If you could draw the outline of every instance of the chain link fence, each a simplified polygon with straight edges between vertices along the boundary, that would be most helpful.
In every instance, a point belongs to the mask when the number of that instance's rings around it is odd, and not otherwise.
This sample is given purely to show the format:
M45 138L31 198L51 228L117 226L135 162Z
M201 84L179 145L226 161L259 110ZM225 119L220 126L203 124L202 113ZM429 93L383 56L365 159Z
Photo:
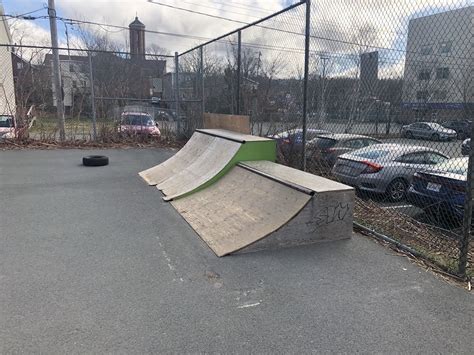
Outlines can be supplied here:
M190 136L195 129L202 127L204 112L249 115L253 134L277 139L280 162L354 186L357 192L355 218L357 226L411 250L438 264L450 273L472 276L474 272L473 247L469 247L472 210L472 154L469 141L473 131L473 7L470 0L419 0L337 2L326 0L314 0L295 4L279 12L175 56L148 55L138 58L128 53L106 50L61 50L60 58L67 141L121 142L127 140L157 139L156 126L163 137ZM3 135L47 141L59 140L55 102L56 91L51 83L51 47L1 45L0 57L1 68L13 67L12 75L4 71L0 79L0 129Z
M82 141L114 142L152 140L161 137L174 137L176 130L176 115L175 100L169 98L173 93L172 75L168 73L166 68L174 69L172 56L147 55L143 58L135 58L128 53L104 50L92 50L62 49L60 55L61 93L65 109L65 141L73 142ZM29 139L46 142L59 141L60 134L56 109L56 92L52 78L52 51L50 47L5 45L1 47L2 68L12 68L11 72L4 72L4 77L9 78L2 87L7 91L1 103L1 112L12 116L10 133L2 138Z
M298 3L285 10L179 55L179 98L188 134L201 125L203 112L249 115L253 134L272 137L278 140L280 162L354 186L357 192L355 215L356 225L425 257L453 274L473 274L473 249L468 247L472 209L470 199L471 176L469 158L473 113L473 6L466 0L381 1L377 3L366 1L344 3L344 12L352 16L341 16L341 3L323 0Z

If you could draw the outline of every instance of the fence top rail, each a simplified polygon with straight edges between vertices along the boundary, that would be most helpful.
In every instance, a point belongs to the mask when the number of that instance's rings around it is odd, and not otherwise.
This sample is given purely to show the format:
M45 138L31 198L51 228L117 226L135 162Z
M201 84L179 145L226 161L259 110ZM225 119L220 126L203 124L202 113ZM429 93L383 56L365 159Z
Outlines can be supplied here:
M302 0L292 5L282 9L279 11L262 18L251 23L249 23L237 29L231 31L220 36L203 43L183 52L177 55L178 57L184 55L193 51L199 48L220 40L226 37L239 32L248 28L256 25L288 11L292 9L302 5L306 3L306 0Z

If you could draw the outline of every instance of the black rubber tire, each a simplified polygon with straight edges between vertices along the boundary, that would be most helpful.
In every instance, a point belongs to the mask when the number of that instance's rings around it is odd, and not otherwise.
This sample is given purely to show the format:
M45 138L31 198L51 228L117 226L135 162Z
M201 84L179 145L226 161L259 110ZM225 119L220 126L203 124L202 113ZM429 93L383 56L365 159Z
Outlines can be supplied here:
M405 134L405 137L409 139L413 139L413 135L411 131L407 131Z
M431 136L431 137L433 141L440 141L440 137L439 134L435 133Z
M408 187L408 183L405 180L398 178L394 180L388 185L388 186L386 190L386 194L390 201L393 202L400 202L404 200L405 200ZM403 184L403 193L400 192L401 188Z
M92 156L87 156L83 157L82 161L84 166L104 166L109 164L109 158L106 156L94 155L90 155Z

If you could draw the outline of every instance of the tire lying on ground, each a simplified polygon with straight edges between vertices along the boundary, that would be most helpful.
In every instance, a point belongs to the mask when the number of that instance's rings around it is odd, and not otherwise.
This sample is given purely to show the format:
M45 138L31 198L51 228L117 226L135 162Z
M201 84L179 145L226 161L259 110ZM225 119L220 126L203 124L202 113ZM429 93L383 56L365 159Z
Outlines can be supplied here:
M84 166L103 166L108 165L109 161L109 159L107 156L95 155L90 155L92 156L87 156L83 157L82 161Z

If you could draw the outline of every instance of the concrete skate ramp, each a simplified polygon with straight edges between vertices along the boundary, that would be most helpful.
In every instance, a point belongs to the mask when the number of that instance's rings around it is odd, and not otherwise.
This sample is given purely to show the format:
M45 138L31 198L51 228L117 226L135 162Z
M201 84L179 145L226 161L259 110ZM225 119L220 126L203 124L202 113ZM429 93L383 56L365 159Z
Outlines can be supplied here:
M156 185L164 181L178 173L188 166L208 148L217 138L213 136L197 132L190 139L185 146L169 159L162 163L139 173L140 176L150 185Z
M198 234L218 256L223 256L241 249L263 238L273 232L292 219L311 199L311 195L254 173L237 165L227 175L211 186L194 194L172 202L172 204Z
M234 166L241 161L254 160L276 160L276 144L274 140L218 129L202 129L195 132L189 142L173 157L161 164L139 173L150 185L154 185L165 194L164 199L168 201L182 197L200 190L211 185L223 176Z

